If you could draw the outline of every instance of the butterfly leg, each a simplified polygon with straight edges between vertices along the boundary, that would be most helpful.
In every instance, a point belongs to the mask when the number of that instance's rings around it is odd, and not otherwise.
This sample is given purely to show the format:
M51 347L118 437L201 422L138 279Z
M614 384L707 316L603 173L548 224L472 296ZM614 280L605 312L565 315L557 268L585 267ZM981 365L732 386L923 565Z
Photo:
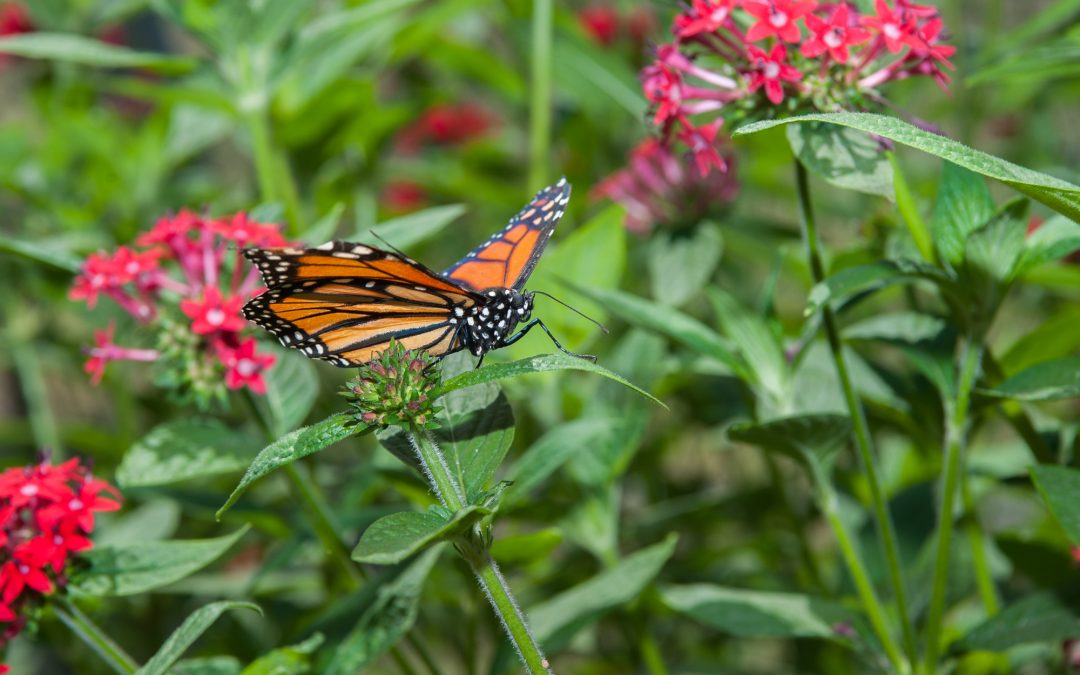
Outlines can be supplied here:
M527 334L529 330L535 326L539 325L549 337L557 349L569 355L587 360L595 363L597 360L597 356L571 352L564 347L540 318L534 318L529 322L518 332L503 341L501 346L507 346L519 340Z

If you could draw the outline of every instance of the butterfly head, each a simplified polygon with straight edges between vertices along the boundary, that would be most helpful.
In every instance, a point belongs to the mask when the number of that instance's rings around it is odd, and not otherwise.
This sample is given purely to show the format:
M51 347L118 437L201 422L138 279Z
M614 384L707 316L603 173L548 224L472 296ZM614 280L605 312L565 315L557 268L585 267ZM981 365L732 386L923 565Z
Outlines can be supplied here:
M514 289L498 288L488 290L482 294L484 301L474 306L464 314L464 344L473 354L478 356L503 346L505 340L513 331L517 325L530 319L533 306L533 293L520 293Z

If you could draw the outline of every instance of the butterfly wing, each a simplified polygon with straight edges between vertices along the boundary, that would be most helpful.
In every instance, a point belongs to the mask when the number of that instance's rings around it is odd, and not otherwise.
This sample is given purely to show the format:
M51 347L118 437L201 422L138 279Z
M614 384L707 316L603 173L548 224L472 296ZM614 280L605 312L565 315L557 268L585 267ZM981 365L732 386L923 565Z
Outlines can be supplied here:
M473 293L456 285L410 258L364 245L333 241L317 248L246 249L243 254L257 266L269 290L249 301L243 308L244 316L274 334L284 346L297 349L309 357L322 359L342 367L357 366L371 360L394 338L410 349L425 349L434 356L444 356L462 347L454 312L474 306L478 299Z
M479 292L492 288L511 288L520 292L535 267L550 237L563 214L571 192L571 186L563 177L559 182L542 190L517 214L512 218L507 226L444 272L443 276L475 292Z

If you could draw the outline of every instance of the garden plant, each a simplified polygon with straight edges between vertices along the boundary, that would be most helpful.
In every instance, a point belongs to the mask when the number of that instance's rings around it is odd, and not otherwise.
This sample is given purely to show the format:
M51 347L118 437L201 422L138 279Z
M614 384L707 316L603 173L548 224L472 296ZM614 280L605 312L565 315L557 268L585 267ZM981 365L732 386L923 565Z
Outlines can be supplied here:
M0 668L0 673L186 675L605 673L771 673L1036 674L1080 671L1080 286L1080 1L744 0L500 0L0 0Z

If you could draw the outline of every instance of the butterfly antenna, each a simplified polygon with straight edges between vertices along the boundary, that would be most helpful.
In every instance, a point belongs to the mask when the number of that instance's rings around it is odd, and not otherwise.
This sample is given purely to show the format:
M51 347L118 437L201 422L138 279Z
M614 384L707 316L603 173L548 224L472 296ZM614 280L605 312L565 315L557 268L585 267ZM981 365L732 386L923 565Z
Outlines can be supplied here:
M370 234L384 244L385 246L407 259L410 259L408 255L398 248L393 245L373 230L369 230Z
M606 327L596 320L550 294L543 291L531 291L536 295L541 295L551 299L582 317L591 322L601 329L606 334L610 333Z

